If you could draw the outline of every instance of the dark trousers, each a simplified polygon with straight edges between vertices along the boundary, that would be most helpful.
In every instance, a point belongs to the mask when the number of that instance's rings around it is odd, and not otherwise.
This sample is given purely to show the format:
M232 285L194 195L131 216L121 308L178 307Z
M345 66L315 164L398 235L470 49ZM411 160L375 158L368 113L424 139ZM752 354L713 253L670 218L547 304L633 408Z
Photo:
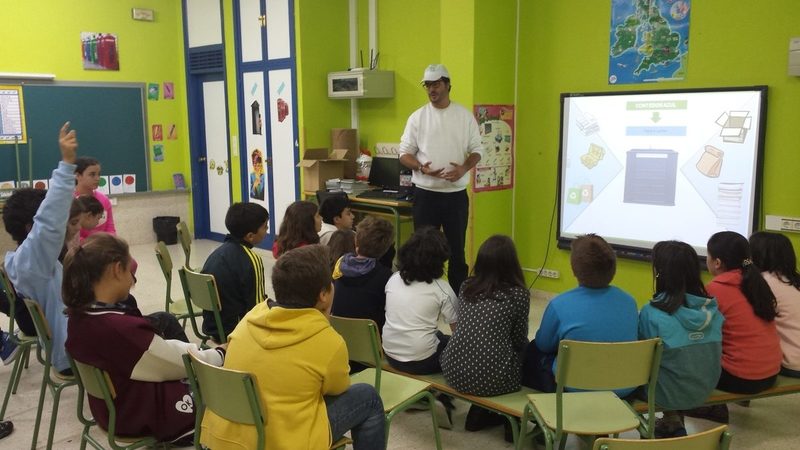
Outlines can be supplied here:
M156 330L157 334L164 339L170 339L179 340L185 342L189 342L184 330L177 319L171 313L163 312L157 312L144 316Z
M744 394L755 394L770 388L775 384L777 378L777 374L767 378L759 380L750 380L741 378L729 373L723 368L717 385L717 389L728 392Z
M413 217L415 230L425 226L432 226L436 228L441 228L448 242L451 254L448 265L448 282L457 295L462 282L466 279L468 272L468 267L466 263L464 251L468 218L469 202L466 190L449 193L437 192L416 188L414 192Z
M542 352L535 346L535 339L528 344L523 358L522 379L522 385L532 388L541 392L551 393L556 391L556 383L552 367L555 359L556 355Z
M407 373L421 375L432 374L441 372L440 356L449 341L450 336L444 334L440 331L437 331L436 334L439 340L436 352L432 355L425 359L417 361L407 361L409 362L398 361L386 355L386 359L393 368Z
M20 331L28 336L36 336L37 334L33 321L27 308L21 296L17 295L15 305L15 321ZM0 289L0 312L10 316L10 303L5 293Z

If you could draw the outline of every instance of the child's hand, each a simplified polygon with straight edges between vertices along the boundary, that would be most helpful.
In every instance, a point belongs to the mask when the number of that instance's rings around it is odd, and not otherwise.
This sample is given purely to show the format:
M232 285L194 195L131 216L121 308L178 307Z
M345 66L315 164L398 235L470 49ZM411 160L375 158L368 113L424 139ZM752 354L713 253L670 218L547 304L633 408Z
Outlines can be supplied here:
M78 145L78 143L75 130L69 130L70 122L66 122L59 131L59 145L63 161L70 164L74 164L76 159L76 152Z

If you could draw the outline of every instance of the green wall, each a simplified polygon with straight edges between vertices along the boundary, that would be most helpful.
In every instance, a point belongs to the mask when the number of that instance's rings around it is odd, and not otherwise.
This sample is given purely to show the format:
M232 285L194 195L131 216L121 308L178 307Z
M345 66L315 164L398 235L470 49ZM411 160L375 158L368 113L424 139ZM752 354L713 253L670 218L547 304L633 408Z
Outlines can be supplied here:
M188 132L181 6L180 1L136 0L84 0L77 2L62 0L32 1L0 0L0 10L4 19L0 31L2 72L55 73L57 81L161 83L172 80L175 88L175 100L147 101L147 127L149 132L151 124L163 124L165 132L169 123L176 123L178 131L178 140L164 140L165 157L163 162L151 162L151 185L153 190L173 190L172 173L181 172L190 180ZM82 66L80 32L101 32L117 34L120 64L120 71L83 70ZM155 22L134 21L131 17L131 7L154 9ZM93 149L80 147L79 154L92 155ZM54 141L49 144L54 145L57 130L53 130Z
M753 8L753 3L745 0L713 1L692 1L688 71L686 81L649 85L608 86L607 81L610 17L610 1L561 0L557 1L529 0L520 2L520 52L517 139L518 170L515 219L517 244L524 267L539 267L549 246L547 267L561 270L562 278L558 280L539 280L535 287L549 291L559 292L576 286L569 267L569 252L555 248L555 233L549 226L555 200L558 145L559 141L559 95L563 92L604 91L666 88L670 89L765 84L769 86L764 173L763 213L800 217L800 201L796 198L800 189L797 125L800 121L800 78L787 76L788 44L790 37L800 34L797 19L800 15L800 3L795 0L773 0L768 7ZM648 263L620 260L615 284L629 291L640 301L648 299L652 290L652 277ZM795 234L790 236L796 249L800 248L800 238Z

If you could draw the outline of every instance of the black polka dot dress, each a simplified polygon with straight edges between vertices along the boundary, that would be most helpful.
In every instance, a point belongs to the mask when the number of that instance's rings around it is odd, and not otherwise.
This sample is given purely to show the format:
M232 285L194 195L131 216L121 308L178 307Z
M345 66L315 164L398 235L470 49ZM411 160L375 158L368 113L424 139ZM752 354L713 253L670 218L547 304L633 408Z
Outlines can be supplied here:
M480 396L492 396L521 390L521 377L522 357L527 344L528 318L530 303L530 295L528 290L522 287L507 287L473 299L460 298L458 315L459 319L454 333L440 358L443 374L449 384L460 392Z

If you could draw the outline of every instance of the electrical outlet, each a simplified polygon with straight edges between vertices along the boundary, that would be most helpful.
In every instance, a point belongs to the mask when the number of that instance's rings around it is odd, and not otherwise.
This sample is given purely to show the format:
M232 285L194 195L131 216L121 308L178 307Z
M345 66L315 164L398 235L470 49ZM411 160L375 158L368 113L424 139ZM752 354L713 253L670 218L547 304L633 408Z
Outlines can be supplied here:
M533 271L541 276L541 277L548 278L556 279L560 278L560 274L559 270L543 268L545 269L539 268L537 268L533 270Z
M381 157L398 157L398 153L399 143L375 143L375 152L376 156Z
M796 218L781 216L767 215L765 219L765 227L767 230L778 231L792 231L796 232L800 231L800 218Z

